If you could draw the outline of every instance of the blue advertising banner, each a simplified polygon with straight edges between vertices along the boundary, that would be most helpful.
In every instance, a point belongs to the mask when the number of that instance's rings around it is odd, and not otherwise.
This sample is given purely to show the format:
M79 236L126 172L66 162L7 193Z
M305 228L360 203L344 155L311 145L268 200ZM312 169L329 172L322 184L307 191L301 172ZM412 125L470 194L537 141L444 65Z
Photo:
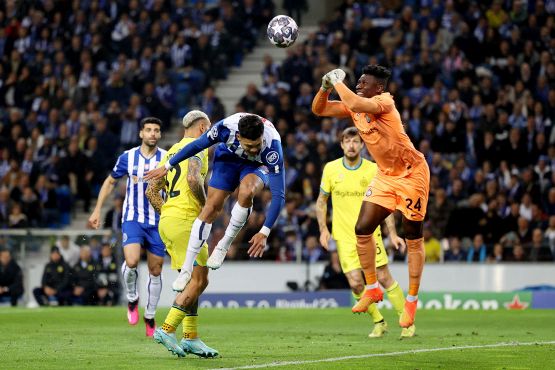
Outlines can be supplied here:
M531 308L538 309L555 309L555 290L548 291L534 291L532 294L532 303Z

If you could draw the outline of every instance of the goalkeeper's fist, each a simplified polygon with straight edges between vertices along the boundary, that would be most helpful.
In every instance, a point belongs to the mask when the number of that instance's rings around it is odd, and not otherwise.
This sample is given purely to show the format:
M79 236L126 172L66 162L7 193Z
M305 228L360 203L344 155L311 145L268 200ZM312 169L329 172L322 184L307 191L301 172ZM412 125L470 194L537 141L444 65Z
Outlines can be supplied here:
M334 85L339 82L343 82L346 76L346 74L343 70L339 69L334 69L326 74L324 77L325 79L327 76L328 81L333 85Z

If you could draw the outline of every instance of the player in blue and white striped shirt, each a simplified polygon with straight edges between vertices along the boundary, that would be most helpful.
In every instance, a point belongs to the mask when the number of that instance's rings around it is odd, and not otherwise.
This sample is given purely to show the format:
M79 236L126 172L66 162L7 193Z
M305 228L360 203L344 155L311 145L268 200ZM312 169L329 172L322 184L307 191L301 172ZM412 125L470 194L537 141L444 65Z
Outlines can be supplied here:
M140 258L141 247L147 248L147 259L149 271L148 288L148 295L144 317L147 335L152 337L155 327L154 318L162 287L161 272L165 251L165 247L158 233L158 227L159 217L150 204L145 194L148 183L143 180L144 175L150 170L155 168L164 156L166 151L157 147L157 143L160 139L162 122L158 118L148 117L141 120L139 136L143 140L141 145L126 151L119 156L111 174L105 180L99 193L96 206L89 219L89 226L98 229L100 225L100 211L105 200L111 194L118 179L127 175L126 194L123 207L122 222L123 242L125 262L122 267L123 279L127 288L128 310L128 320L131 325L138 324L138 315L137 268Z

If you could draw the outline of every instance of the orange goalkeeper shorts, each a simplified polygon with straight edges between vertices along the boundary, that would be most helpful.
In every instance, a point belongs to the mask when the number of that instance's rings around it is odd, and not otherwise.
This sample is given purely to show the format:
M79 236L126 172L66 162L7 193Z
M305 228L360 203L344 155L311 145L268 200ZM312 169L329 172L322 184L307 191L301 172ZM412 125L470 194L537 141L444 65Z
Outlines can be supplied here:
M399 178L394 178L378 173L371 182L365 195L364 200L381 206L392 211L400 210L405 218L412 221L423 221L426 214L429 193L430 179L430 170L425 160L418 164L408 176Z

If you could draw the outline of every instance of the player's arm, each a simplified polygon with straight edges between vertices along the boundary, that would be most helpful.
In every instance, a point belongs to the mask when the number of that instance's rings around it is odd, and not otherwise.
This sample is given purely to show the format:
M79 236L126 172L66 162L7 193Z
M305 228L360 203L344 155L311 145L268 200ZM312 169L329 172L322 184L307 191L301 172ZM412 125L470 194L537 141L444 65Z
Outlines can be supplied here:
M386 102L381 96L376 96L372 98L366 98L358 96L352 91L342 82L336 82L334 87L341 99L341 100L349 110L356 113L360 113L381 114L390 112L394 106L393 101L389 99Z
M158 214L161 214L161 209L164 203L164 200L159 192L164 189L165 183L165 178L160 178L160 179L149 181L145 194L150 203L154 209Z
M117 182L116 178L112 177L112 175L108 175L108 176L103 183L99 193L95 208L94 209L88 220L88 226L97 230L100 226L100 215L102 207L104 203L108 196L112 193Z
M204 186L204 181L202 177L201 172L202 163L201 159L195 156L191 158L188 162L187 181L193 195L200 203L203 207L206 202L206 194Z
M128 159L127 152L125 152L119 156L117 161L111 173L105 180L99 192L96 205L94 210L89 218L88 223L89 227L97 229L100 227L100 212L104 203L107 198L113 191L118 179L126 175L127 175Z
M321 189L318 197L316 203L316 214L320 232L320 243L327 251L329 244L330 234L329 230L327 226L327 205L329 197L329 194L325 192Z
M269 168L269 186L272 196L272 200L267 212L265 221L263 226L259 232L253 236L249 242L251 245L247 253L252 257L261 257L265 249L267 237L269 236L271 229L275 223L285 203L285 175L283 163L281 160L283 156L280 146L277 150L279 154L280 162Z
M396 229L394 213L391 213L385 220L386 225L388 230L391 242L395 248L396 249L400 251L402 253L404 253L406 246L404 239L398 236Z
M168 170L183 161L206 149L219 142L225 142L229 136L229 130L224 126L223 121L220 121L209 130L195 140L184 147L165 163L164 167L160 167L148 172L143 178L146 180L158 179L166 175Z
M312 111L315 115L320 116L332 117L341 118L345 118L351 116L346 106L343 102L339 101L327 100L330 94L330 90L325 90L321 88L316 95L313 100L312 105Z

